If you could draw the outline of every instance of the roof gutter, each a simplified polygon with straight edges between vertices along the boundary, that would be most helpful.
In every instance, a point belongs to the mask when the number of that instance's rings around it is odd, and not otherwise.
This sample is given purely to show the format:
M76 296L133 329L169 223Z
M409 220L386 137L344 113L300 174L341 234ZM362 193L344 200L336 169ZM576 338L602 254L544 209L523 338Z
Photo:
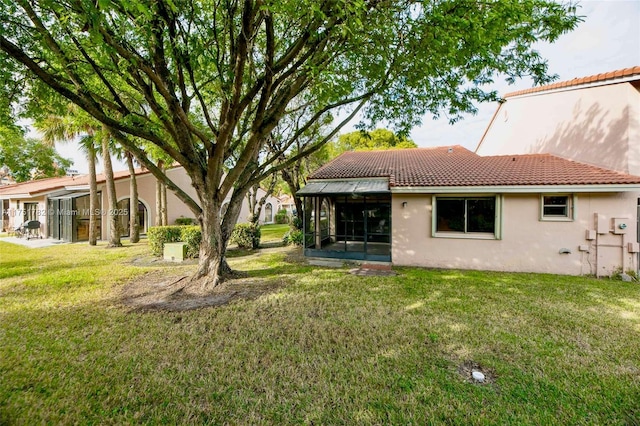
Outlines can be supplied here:
M640 192L640 183L638 184L610 184L580 185L508 185L486 186L458 186L392 187L390 191L394 194L443 194L482 193L590 193L625 192Z
M22 199L26 198L31 199L29 198L34 198L35 196L29 193L19 193L15 194L0 194L0 199Z
M637 74L629 76L600 81L587 83L583 83L561 87L551 88L543 90L540 90L523 93L518 94L518 91L512 92L516 94L507 94L503 97L507 100L511 99L535 96L546 94L551 92L556 93L582 89L616 84L623 83L627 83L639 80L640 76ZM533 90L531 89L523 89L526 90ZM552 86L554 83L551 83Z

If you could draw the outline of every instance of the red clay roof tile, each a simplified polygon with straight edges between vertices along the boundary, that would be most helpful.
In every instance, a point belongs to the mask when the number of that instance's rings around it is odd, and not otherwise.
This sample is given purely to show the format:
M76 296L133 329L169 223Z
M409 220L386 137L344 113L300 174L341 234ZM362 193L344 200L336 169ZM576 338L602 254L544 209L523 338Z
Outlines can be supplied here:
M598 74L550 84L512 92L505 95L505 98L557 89L561 88L577 86L590 83L612 80L619 78L633 76L638 76L638 80L640 80L640 66L636 66L628 68Z
M483 186L577 185L620 184L640 184L640 177L617 172L565 159L547 154L514 155L482 157L460 146L423 148L399 150L346 152L314 173L309 179L335 179L389 177L390 186L401 187Z
M0 195L25 194L29 194L34 195L53 191L64 188L68 186L80 186L89 184L89 175L78 175L76 176L67 176L52 178L48 178L8 185L0 187ZM117 180L130 177L129 171L122 171L114 172L114 179ZM100 174L96 178L98 184L103 183L107 180L104 174ZM136 169L136 176L151 173L147 170Z

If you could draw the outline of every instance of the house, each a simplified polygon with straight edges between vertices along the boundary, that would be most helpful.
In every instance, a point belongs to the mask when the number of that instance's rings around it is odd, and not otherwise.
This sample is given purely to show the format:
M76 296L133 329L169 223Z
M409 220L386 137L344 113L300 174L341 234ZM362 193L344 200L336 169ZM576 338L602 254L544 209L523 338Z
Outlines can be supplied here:
M505 101L499 105L475 152L480 155L494 155L546 153L634 175L640 175L640 66L599 74L510 93L504 96Z
M305 202L304 249L306 256L391 262L396 265L584 275L609 275L617 271L638 271L637 208L640 177L547 154L532 154L481 156L460 146L445 147L344 153L310 176L307 185L298 192Z
M3 215L2 228L6 230L14 229L28 220L39 220L42 225L41 234L52 238L75 242L88 240L89 224L89 180L87 175L43 179L0 187L0 199ZM147 170L137 170L136 175L139 197L138 213L140 228L143 234L155 223L156 187L156 178ZM128 220L130 175L128 171L121 171L114 174L119 211L123 212L120 219L124 236L128 236ZM168 223L173 224L178 217L193 218L193 212L172 192L167 190L167 207ZM165 171L169 178L193 198L198 199L187 174L182 167L175 167ZM279 199L270 195L262 211L260 223L269 223L273 222L273 212L279 209ZM101 217L98 227L102 239L107 239L109 223L106 210L100 206ZM100 174L97 178L100 205L104 207L108 205L105 187L105 176ZM246 221L249 214L248 202L244 201L238 221ZM259 197L264 196L264 190L260 189Z

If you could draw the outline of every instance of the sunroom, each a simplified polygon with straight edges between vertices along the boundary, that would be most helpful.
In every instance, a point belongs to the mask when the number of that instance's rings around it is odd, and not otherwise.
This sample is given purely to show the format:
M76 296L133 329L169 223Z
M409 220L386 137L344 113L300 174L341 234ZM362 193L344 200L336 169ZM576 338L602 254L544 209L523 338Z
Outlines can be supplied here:
M387 178L377 179L360 179L317 181L310 182L296 194L304 198L304 256L387 262L391 262L391 195Z

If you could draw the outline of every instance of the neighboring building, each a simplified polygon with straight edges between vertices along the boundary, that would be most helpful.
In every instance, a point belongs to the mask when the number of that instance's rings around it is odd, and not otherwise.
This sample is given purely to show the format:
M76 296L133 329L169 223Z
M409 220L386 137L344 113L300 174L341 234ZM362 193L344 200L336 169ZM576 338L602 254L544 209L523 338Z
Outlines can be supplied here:
M3 210L3 229L11 230L28 220L39 220L42 225L41 234L52 238L75 242L88 240L89 220L89 190L88 175L44 179L0 187L0 200ZM149 171L138 171L136 175L138 187L139 199L138 209L140 228L143 234L155 223L156 187L156 178ZM116 193L118 198L118 210L129 211L129 190L130 176L128 171L115 172ZM179 217L194 218L193 212L170 191L167 191L167 205L168 223L173 224ZM196 200L198 199L187 175L181 166L165 171L170 179ZM269 209L273 212L279 208L279 200L275 197L269 196L261 214L261 223L274 221L272 217L268 217ZM108 206L104 174L97 177L100 205ZM107 239L109 222L104 207L99 207L102 213L99 228L102 239ZM239 222L246 221L249 214L248 202L244 201L239 217ZM128 236L128 214L121 216L123 236Z
M545 154L495 156L482 157L460 146L448 147L345 153L315 172L297 195L305 197L305 256L392 262L396 265L566 274L579 275L586 274L609 275L617 271L638 271L638 245L636 236L637 194L640 190L640 177L593 166Z
M640 66L634 67L515 92L505 95L505 102L498 107L476 150L478 155L494 155L546 153L634 175L640 175Z
M292 216L296 214L296 208L294 198L290 195L283 195L279 198L281 209L285 210L289 216Z

